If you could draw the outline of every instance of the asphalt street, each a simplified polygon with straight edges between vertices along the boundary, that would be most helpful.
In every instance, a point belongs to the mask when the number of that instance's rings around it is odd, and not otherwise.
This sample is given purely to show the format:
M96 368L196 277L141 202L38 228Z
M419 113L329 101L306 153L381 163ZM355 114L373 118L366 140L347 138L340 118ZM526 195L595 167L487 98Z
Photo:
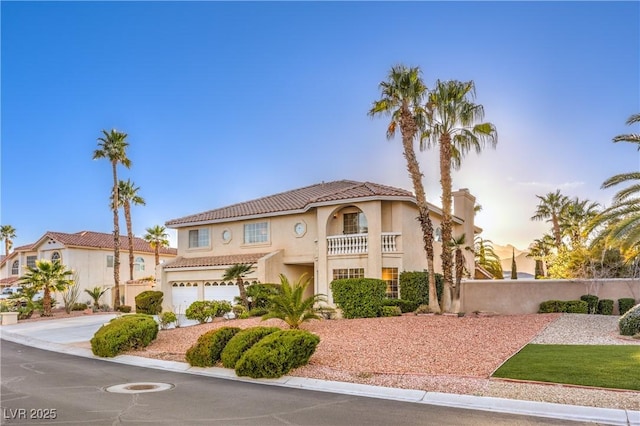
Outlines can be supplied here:
M1 348L0 377L2 381L0 399L2 424L113 425L161 424L178 425L371 425L576 425L585 423L404 402L241 382L121 364L47 351L2 340ZM111 385L147 383L133 388L133 393L112 393L105 390ZM170 384L172 388L160 391L137 393L136 388L149 391L150 383Z

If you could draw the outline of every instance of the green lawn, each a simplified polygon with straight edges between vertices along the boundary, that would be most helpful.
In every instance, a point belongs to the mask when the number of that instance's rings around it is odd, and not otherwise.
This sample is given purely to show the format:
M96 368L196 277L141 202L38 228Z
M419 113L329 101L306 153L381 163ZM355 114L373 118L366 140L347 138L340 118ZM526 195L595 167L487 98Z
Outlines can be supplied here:
M640 390L640 346L636 345L545 345L531 344L526 346L504 364L494 373L494 377L537 381L621 389Z

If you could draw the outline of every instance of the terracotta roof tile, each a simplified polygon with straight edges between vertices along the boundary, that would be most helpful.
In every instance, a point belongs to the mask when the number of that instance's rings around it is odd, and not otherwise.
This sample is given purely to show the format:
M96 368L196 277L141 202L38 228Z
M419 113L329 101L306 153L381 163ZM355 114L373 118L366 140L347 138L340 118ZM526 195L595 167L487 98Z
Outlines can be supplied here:
M17 277L12 277L0 279L0 285L3 286L10 286L15 283L17 283L20 279L20 278L16 276Z
M413 198L413 194L409 191L403 189L367 182L361 182L345 180L317 184L272 195L180 218L170 220L165 224L168 226L228 219L259 215L267 215L277 213L302 211L315 203L320 203L343 200L372 197L392 197Z
M193 267L227 266L229 266L240 263L249 264L253 264L269 253L257 253L255 254L231 255L187 258L181 257L164 264L165 269Z
M47 232L43 237L49 237L65 245L79 247L114 249L114 242L113 235L108 233L102 233L90 231L82 231L73 234L57 232ZM133 242L134 251L139 252L153 253L154 251L146 241L142 238L134 237ZM128 237L120 235L120 246L122 251L129 250ZM178 251L174 248L161 248L159 254L176 255Z

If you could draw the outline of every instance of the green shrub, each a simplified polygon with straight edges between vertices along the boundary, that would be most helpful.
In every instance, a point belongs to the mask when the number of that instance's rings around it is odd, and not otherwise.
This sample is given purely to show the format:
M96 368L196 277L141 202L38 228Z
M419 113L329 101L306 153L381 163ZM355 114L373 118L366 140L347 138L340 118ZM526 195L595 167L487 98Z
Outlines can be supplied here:
M232 307L232 311L237 319L238 318L242 315L242 314L247 313L247 309L242 305L241 304L237 304Z
M583 295L579 298L587 303L588 305L588 313L591 314L596 314L598 309L598 303L599 299L598 296L587 294L589 295Z
M566 306L566 302L558 300L551 300L547 301L541 302L538 313L552 313L565 312Z
M562 312L569 313L573 313L588 314L588 302L581 300L571 300L566 302L565 301L565 306Z
M238 376L248 376L254 378L276 378L288 373L292 369L306 364L320 341L319 337L305 330L290 329L274 332L265 337L246 351L236 364L235 371Z
M381 313L383 317L399 316L403 315L400 307L398 306L382 306L382 310Z
M405 271L400 274L399 281L400 296L403 300L416 303L416 307L412 311L416 309L419 305L424 304L428 305L429 301L429 292L428 273L426 272L414 271ZM435 275L437 296L440 301L443 289L443 275L436 273Z
M186 309L185 314L187 319L197 320L200 324L205 323L216 316L217 312L217 304L212 301L195 301Z
M135 297L135 304L136 312L142 314L155 315L159 314L162 310L163 292L159 291L148 290L142 292Z
M280 328L274 327L253 327L239 332L231 338L221 353L221 360L224 367L229 368L235 368L237 362L247 350L263 338L268 335L275 332L280 331Z
M91 340L91 345L93 353L97 356L106 357L113 357L126 350L146 347L157 337L158 327L153 317L145 314L133 314L115 318L99 329Z
M217 317L221 317L228 313L232 311L232 304L229 302L225 300L220 300L222 301L212 301L215 305L215 312L214 316Z
M119 305L116 310L123 313L130 313L132 309L132 307L128 305Z
M402 313L413 312L417 309L419 305L418 303L399 299L385 298L382 303L383 307L386 306L395 306L399 307Z
M259 308L268 310L270 303L270 298L277 294L277 288L280 284L272 284L266 283L264 284L253 284L247 287L246 290L247 296L250 302L249 305L250 309L254 309Z
M262 316L268 313L269 312L268 309L264 308L253 308L248 311L248 315L251 317L260 316Z
M344 318L367 318L380 316L382 304L386 294L386 282L380 279L364 278L358 279L339 279L331 282L331 287L335 303L342 311Z
M620 298L622 299L618 299L618 303L619 311L620 315L623 315L632 308L635 304L635 300L632 298Z
M71 311L83 311L86 309L88 309L88 305L85 303L74 303L71 307Z
M629 336L633 336L640 333L640 304L633 307L624 314L619 320L619 329L621 335Z
M186 359L191 366L206 367L210 367L216 364L220 359L221 354L224 348L230 339L242 329L235 327L224 327L207 332L200 336L195 344L186 351Z
M603 300L599 300L598 304L597 313L603 315L612 315L613 313L614 301L610 299L601 299Z
M177 317L174 312L167 311L169 312L163 312L160 316L159 318L160 326L163 330L168 328L170 324L177 322Z

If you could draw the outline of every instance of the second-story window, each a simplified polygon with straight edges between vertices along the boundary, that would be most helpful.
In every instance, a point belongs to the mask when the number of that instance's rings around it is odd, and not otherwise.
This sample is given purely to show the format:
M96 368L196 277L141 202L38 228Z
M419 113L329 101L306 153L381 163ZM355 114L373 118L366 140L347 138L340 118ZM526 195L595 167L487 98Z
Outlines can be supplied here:
M11 272L12 275L18 275L19 273L19 261L17 260L15 260L12 265Z
M113 268L114 266L114 256L112 255L107 255L106 258L107 264L107 268Z
M368 233L368 226L366 216L361 211L356 213L345 213L343 216L343 234L349 234Z
M141 257L136 257L134 261L134 270L137 271L144 271L145 269L144 259Z
M257 222L257 223L244 224L244 243L246 244L261 243L269 241L269 231L267 222Z
M58 261L58 263L61 259L60 253L56 251L57 252L53 252L51 256L51 261L54 262Z
M26 260L27 267L35 267L37 258L37 256L28 256L27 255Z
M209 230L206 228L199 228L201 229L189 230L189 248L209 247Z

